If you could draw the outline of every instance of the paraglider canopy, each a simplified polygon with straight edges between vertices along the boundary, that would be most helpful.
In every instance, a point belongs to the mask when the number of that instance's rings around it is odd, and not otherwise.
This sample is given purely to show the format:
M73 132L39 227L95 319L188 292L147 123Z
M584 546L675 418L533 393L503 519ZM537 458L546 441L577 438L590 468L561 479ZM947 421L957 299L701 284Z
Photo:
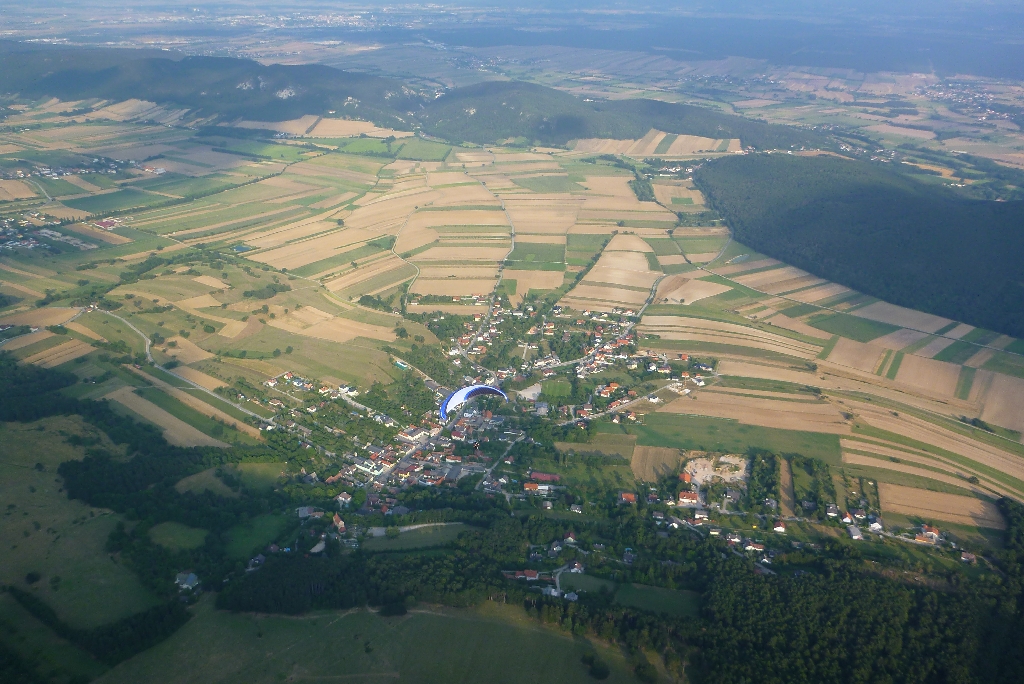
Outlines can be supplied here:
M456 410L468 401L474 397L486 394L501 396L507 403L508 399L504 392L497 388L487 385L479 384L462 388L449 395L440 405L440 413L442 421L447 421L449 413Z

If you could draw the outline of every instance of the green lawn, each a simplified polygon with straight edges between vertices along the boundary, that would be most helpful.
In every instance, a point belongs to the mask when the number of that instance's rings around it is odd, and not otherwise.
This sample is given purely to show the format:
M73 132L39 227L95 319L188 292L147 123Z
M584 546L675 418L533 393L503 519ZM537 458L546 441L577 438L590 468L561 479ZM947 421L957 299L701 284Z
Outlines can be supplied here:
M811 318L807 321L811 326L820 330L861 342L868 342L901 329L897 326L841 313L825 313Z
M658 613L665 612L673 616L695 618L699 616L700 604L700 596L697 592L668 589L636 584L626 584L620 586L615 595L615 602L620 604L634 607Z
M155 682L166 684L203 684L207 682L259 684L288 681L344 680L404 684L519 684L526 681L541 684L588 684L592 681L580 657L595 650L612 669L609 684L636 682L621 652L571 637L527 619L522 607L491 604L471 611L424 606L401 618L382 618L367 611L321 612L301 618L226 613L213 610L208 598L195 609L196 617L166 641L115 668L96 681L100 684Z
M540 176L525 178L514 178L512 179L515 184L538 193L566 193L583 192L584 188L574 181L567 175L554 175L550 176Z
M101 674L105 668L89 654L68 642L57 637L49 628L28 612L9 595L0 593L0 644L10 649L34 666L39 674L46 674L39 681L62 682L88 681Z
M447 157L451 150L451 146L439 143L424 140L418 137L412 138L405 138L397 152L397 158L402 159L421 161L442 161ZM395 149L396 144L392 144L392 149Z
M572 389L571 383L567 380L563 379L546 380L542 384L542 392L547 399L555 400L569 396Z
M193 528L174 522L165 522L152 527L149 532L150 537L153 542L174 551L194 549L203 545L208 534L208 530Z
M227 531L227 540L226 553L229 557L239 559L247 559L275 540L289 523L289 518L282 515L270 514L264 514L251 519L245 524L236 526Z
M385 537L375 537L367 540L362 544L362 548L368 551L398 551L442 546L457 539L460 533L466 531L466 527L460 523L451 525L437 526L416 529L403 532L395 539L389 539Z
M741 453L751 446L770 450L779 453L796 453L809 457L818 458L828 463L839 465L841 458L838 435L834 435L746 425L733 420L663 413L654 413L646 415L644 425L629 426L629 430L638 436L637 445Z
M532 243L518 242L506 261L513 262L532 262L563 263L565 259L565 246L556 244ZM518 267L518 263L513 265Z

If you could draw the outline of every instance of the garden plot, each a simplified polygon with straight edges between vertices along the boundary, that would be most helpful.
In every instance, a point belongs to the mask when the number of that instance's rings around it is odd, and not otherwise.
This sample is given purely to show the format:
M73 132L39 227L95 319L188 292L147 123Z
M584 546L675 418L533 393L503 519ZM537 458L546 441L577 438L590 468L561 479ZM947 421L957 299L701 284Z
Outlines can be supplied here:
M690 340L759 348L806 359L814 358L820 350L820 347L765 331L732 323L680 316L662 316L645 315L637 331L643 333L653 333L666 340Z
M185 447L206 446L227 447L228 445L205 434L194 427L174 416L162 408L134 393L132 386L125 386L106 395L104 399L116 401L143 418L153 423L162 429L165 439L173 445Z
M382 232L355 228L347 228L344 230L331 232L324 235L292 243L252 255L249 259L270 265L276 268L293 270L300 267L335 256L346 251L354 245L365 242L380 236Z
M680 275L665 277L659 284L655 301L664 303L691 304L702 299L708 298L732 290L729 286L705 280L693 279ZM665 263L665 258L659 256L659 261Z
M77 339L72 339L57 346L25 358L23 362L41 366L45 368L52 368L94 351L94 347Z
M883 513L889 512L931 520L942 520L954 523L998 529L1006 529L1006 523L997 506L992 502L972 497L949 494L884 483L878 483L880 503Z
M983 398L983 409L981 415L982 420L1009 429L1024 433L1024 379L996 373L992 377Z
M792 395L759 392L759 397L743 396L712 388L707 388L697 394L677 399L660 408L660 412L707 416L737 420L741 423L766 427L834 434L850 434L850 427L838 409L830 403L815 401L791 401Z
M269 321L270 326L309 337L336 342L343 342L359 337L391 341L395 338L394 332L389 328L337 317L315 308L308 306Z
M949 319L880 301L850 312L852 315L905 328L910 328L930 333L934 333L953 322Z
M899 383L910 386L917 390L945 398L953 398L960 372L960 365L909 354L904 356L898 370L895 380Z
M970 438L919 418L902 413L896 416L886 409L857 401L855 408L858 418L871 426L958 454L970 460L992 468L1024 482L1024 461L1020 457L1001 450L996 447Z

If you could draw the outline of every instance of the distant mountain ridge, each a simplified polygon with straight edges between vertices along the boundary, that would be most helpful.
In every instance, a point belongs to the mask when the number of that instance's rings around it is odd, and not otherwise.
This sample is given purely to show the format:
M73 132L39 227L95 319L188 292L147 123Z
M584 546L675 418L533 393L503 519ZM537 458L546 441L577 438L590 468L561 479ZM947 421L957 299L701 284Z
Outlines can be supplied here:
M251 60L213 57L176 58L156 51L39 47L0 41L0 92L69 100L99 98L115 100L138 99L184 107L206 116L215 114L226 121L240 118L279 122L309 114L323 115L331 111L391 128L408 130L419 124L425 132L454 142L493 143L510 138L561 146L576 138L603 137L626 139L642 137L649 129L714 138L739 138L744 145L761 149L826 146L829 138L816 132L760 122L704 108L650 100L588 101L555 89L526 82L493 81L455 89L438 97L393 79L345 71L321 65L263 65Z

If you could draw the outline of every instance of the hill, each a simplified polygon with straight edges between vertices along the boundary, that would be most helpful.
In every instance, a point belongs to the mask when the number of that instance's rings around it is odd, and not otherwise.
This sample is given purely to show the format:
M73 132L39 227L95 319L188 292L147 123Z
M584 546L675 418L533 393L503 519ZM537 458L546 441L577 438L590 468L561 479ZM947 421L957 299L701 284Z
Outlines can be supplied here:
M0 71L0 92L34 96L51 96L66 100L101 98L112 100L138 99L186 107L204 115L272 121L286 120L308 114L324 114L331 109L384 125L404 125L398 113L408 109L417 96L399 81L369 75L352 73L320 65L263 65L251 60L214 57L189 57L174 59L153 51L99 50L73 48L34 48L15 43L1 43L0 59L6 67Z
M815 274L891 302L1016 336L1024 336L1024 284L1020 266L1024 251L1024 202L999 202L963 199L947 188L926 185L871 163L828 157L795 157L787 155L751 155L719 160L704 166L695 175L695 183L733 229L735 238L757 250Z
M563 145L575 138L604 137L622 139L640 139L651 127L671 133L718 138L740 138L744 144L760 149L788 148L792 146L820 147L827 143L827 138L820 134L784 126L768 124L699 107L647 100L589 102L558 90L531 83L492 81L456 89L429 103L418 115L426 132L451 140L487 143L519 137L545 144Z

